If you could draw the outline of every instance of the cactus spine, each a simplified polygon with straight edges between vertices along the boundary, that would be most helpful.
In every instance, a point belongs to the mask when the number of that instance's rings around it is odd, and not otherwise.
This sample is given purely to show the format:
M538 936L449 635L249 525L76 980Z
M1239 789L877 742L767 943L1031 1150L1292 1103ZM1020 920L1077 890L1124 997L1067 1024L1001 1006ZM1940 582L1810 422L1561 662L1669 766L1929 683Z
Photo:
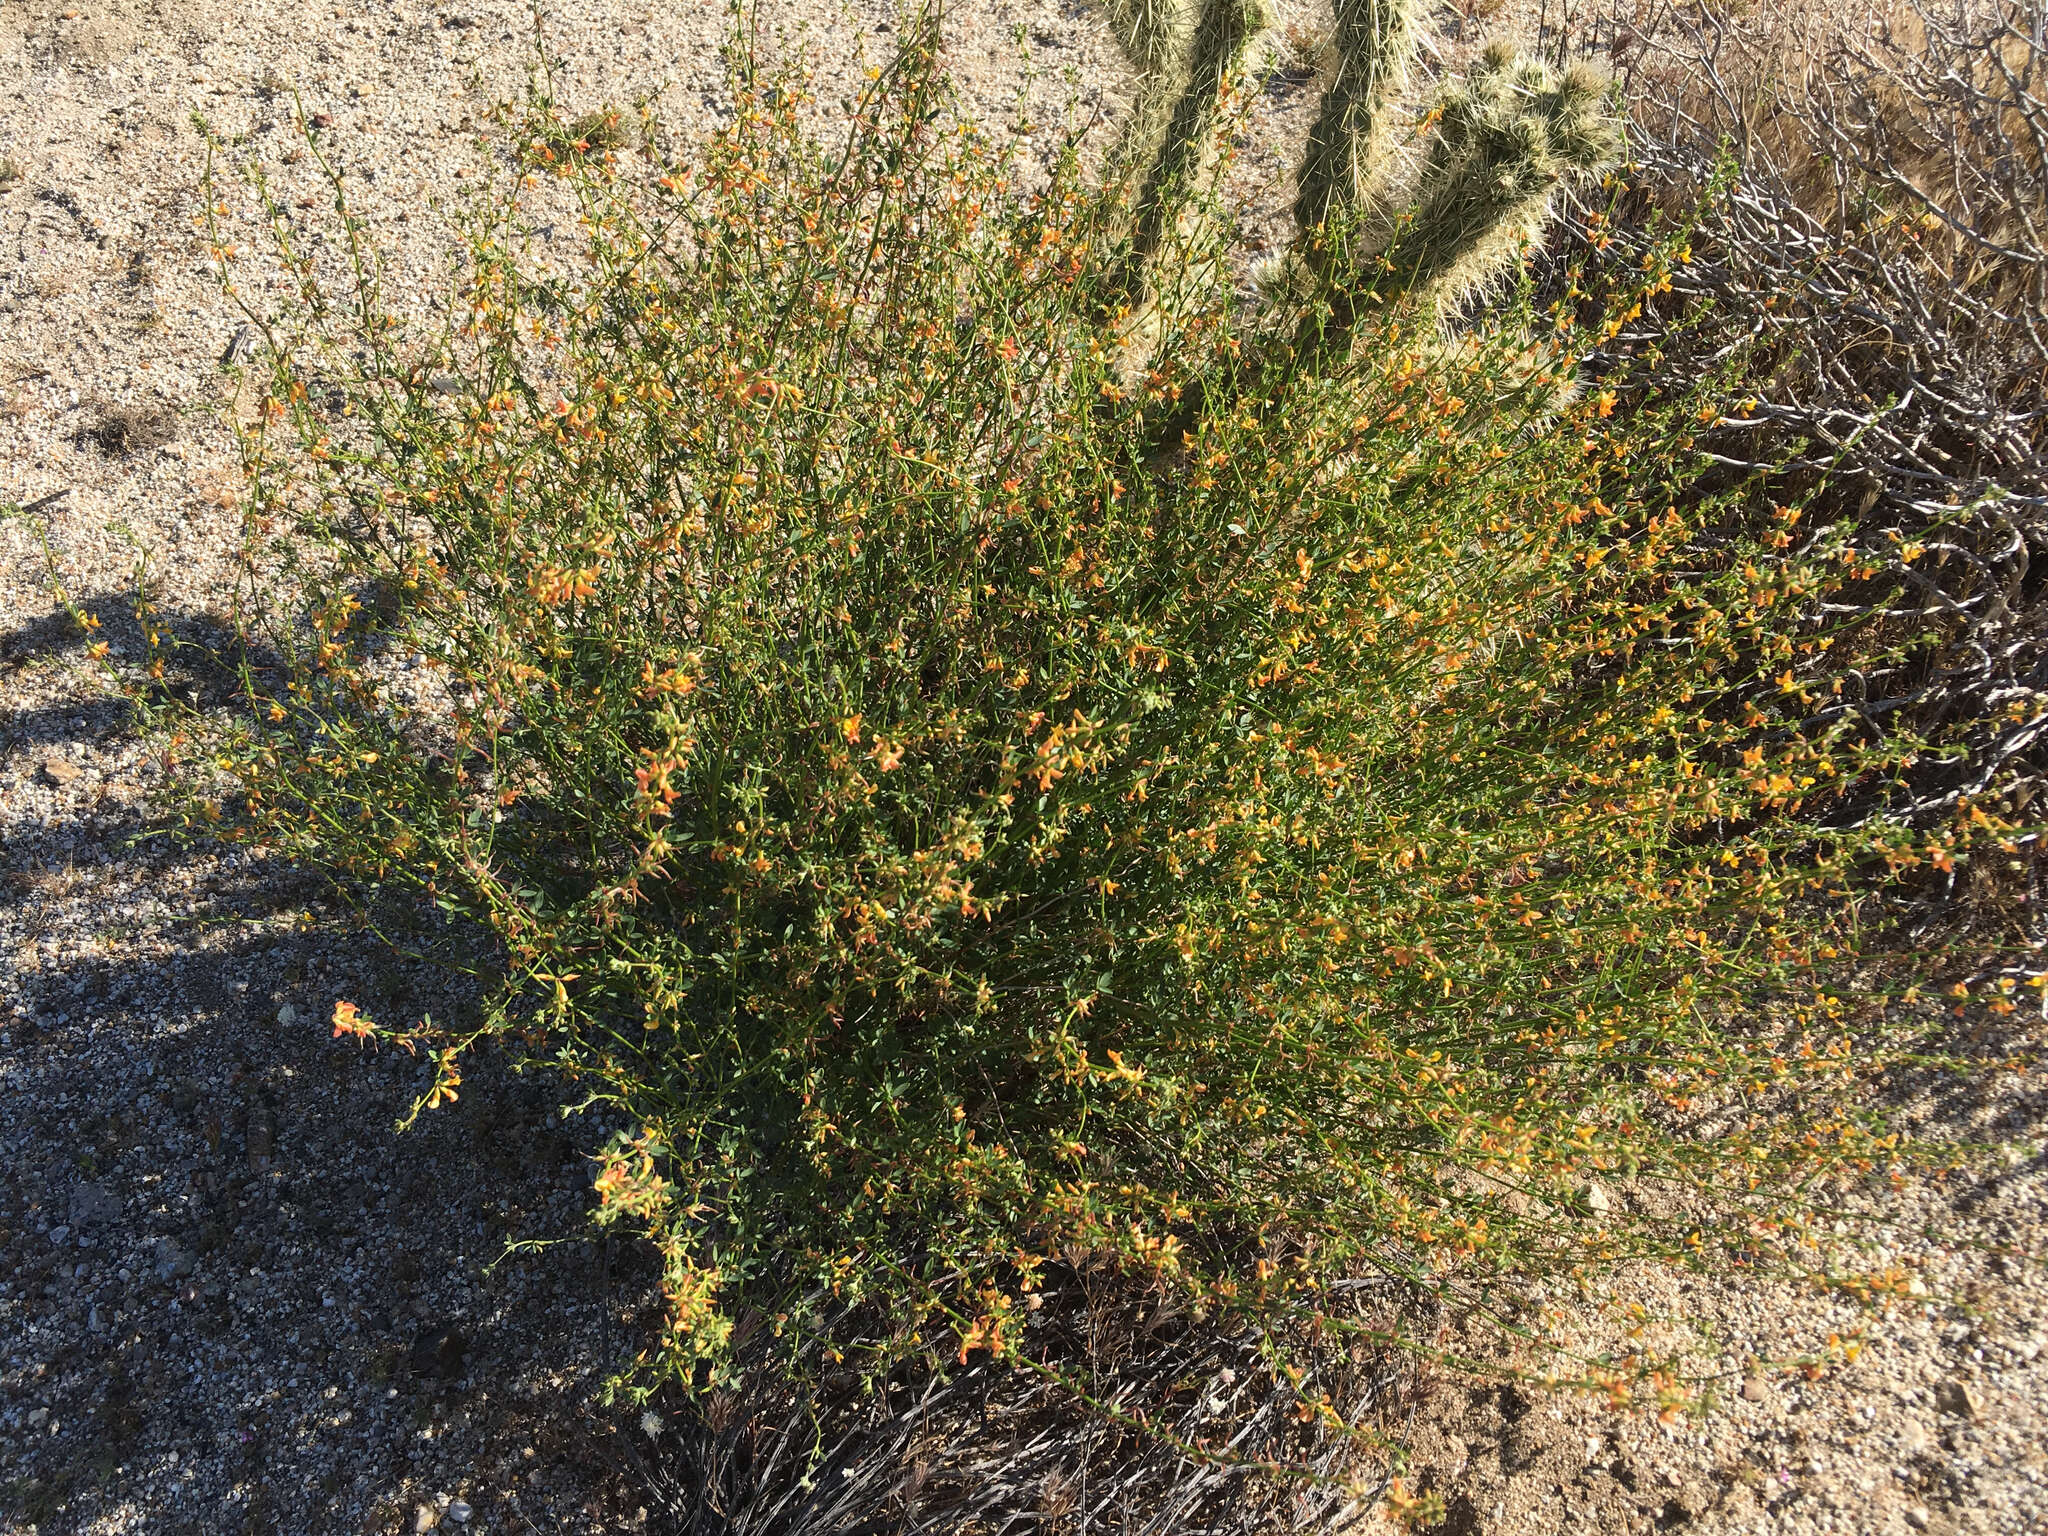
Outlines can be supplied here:
M1241 74L1247 50L1267 24L1263 0L1204 0L1157 152L1145 173L1138 196L1132 236L1133 277L1157 255L1176 213L1212 166L1221 111L1229 87Z
M1422 0L1335 0L1338 67L1324 95L1296 180L1294 248L1260 279L1263 302L1257 325L1271 345L1300 364L1326 366L1347 355L1368 307L1406 303L1430 307L1444 320L1500 275L1542 231L1564 180L1604 169L1620 150L1621 125L1606 109L1607 80L1586 66L1555 72L1496 43L1438 103L1433 140L1419 162L1393 150L1391 126L1419 46ZM1137 187L1129 244L1112 289L1119 301L1117 370L1128 379L1146 368L1183 296L1218 280L1222 262L1186 211L1213 169L1222 111L1253 42L1266 25L1265 0L1104 0L1117 41L1140 76L1139 106L1126 130L1120 174ZM1568 400L1576 381L1553 373L1546 347L1531 341L1513 382L1518 391L1548 392L1553 408ZM1231 370L1195 383L1155 425L1155 447L1176 442Z
M1386 117L1404 87L1417 46L1420 0L1337 0L1334 39L1338 62L1335 74L1324 95L1299 173L1294 215L1299 229L1310 232L1338 211L1366 209L1386 161Z
M1595 173L1610 163L1620 147L1620 126L1605 110L1606 80L1593 70L1577 66L1559 75L1496 45L1442 103L1438 129L1417 184L1414 215L1390 242L1383 258L1396 292L1430 291L1440 309L1452 309L1495 278L1541 231L1550 214L1555 191L1567 175Z
M1180 67L1190 32L1189 10L1185 0L1108 0L1105 9L1113 35L1132 66L1148 79L1169 76Z
M1190 0L1106 0L1105 9L1113 37L1138 77L1139 90L1115 161L1127 175L1156 161L1175 104L1185 84L1193 32L1193 12Z

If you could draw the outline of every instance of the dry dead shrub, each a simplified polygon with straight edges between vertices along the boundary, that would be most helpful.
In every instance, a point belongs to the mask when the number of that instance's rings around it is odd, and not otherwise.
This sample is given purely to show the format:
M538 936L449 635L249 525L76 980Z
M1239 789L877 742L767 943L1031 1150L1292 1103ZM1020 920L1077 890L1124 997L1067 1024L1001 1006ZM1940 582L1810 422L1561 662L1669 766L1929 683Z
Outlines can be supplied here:
M109 457L122 457L160 447L170 442L176 435L176 416L156 403L102 404L93 423L78 433L81 442L89 442Z
M1634 167L1615 206L1581 227L1579 245L1621 268L1637 259L1662 221L1711 194L1672 294L1616 337L1605 361L1653 358L1651 389L1676 385L1737 351L1746 352L1755 405L1715 433L1715 450L1735 469L1801 444L1776 486L1832 480L1809 510L1806 530L1850 527L1871 561L1904 582L1905 602L1835 598L1835 616L1856 620L1864 661L1840 704L1877 733L1917 726L1938 744L1905 780L1874 795L1868 813L1904 814L1930 826L1967 813L1999 776L2019 767L1998 804L2018 816L2039 796L2041 727L2035 706L2048 682L2048 627L2040 600L2040 556L2048 550L2048 241L2048 21L2022 0L1826 0L1753 8L1616 1L1563 47L1612 57L1632 113ZM2008 875L2031 883L2038 842L2028 838ZM1937 643L1897 644L1900 634L1935 617ZM1968 896L1953 875L1939 894Z
M2039 9L2011 0L1810 0L1737 13L1680 4L1610 18L1604 48L1620 62L1639 132L1658 148L1731 140L1747 170L1774 183L1807 216L1837 236L1939 273L1959 296L1996 304L2014 320L2043 306L2042 239L2048 224L2048 109L2044 109L2043 25Z
M1293 1339L1297 1380L1282 1374L1254 1329L1215 1328L1159 1292L1092 1265L1053 1274L1032 1317L1026 1369L981 1364L935 1373L901 1364L872 1377L848 1366L806 1392L772 1370L756 1369L738 1387L692 1400L663 1396L650 1419L638 1411L603 1442L630 1501L648 1508L651 1528L684 1536L811 1536L815 1533L1027 1530L1055 1536L1091 1530L1125 1536L1247 1536L1262 1531L1297 1536L1346 1528L1387 1490L1384 1445L1405 1428L1426 1390L1426 1369L1406 1350L1344 1343L1334 1334ZM1414 1299L1385 1284L1358 1284L1333 1297L1335 1319L1383 1329ZM1340 1433L1302 1404L1326 1398L1350 1428Z

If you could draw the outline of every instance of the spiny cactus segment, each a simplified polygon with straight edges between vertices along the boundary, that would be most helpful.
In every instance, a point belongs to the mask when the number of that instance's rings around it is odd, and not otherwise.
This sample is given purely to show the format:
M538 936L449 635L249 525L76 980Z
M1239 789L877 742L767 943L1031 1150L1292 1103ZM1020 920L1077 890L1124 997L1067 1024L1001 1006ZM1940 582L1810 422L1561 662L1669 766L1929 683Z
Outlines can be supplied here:
M1436 133L1417 184L1412 215L1389 243L1383 259L1395 293L1429 290L1442 308L1453 308L1491 280L1540 234L1558 185L1569 175L1595 173L1610 163L1620 148L1621 126L1606 109L1607 81L1595 70L1577 66L1559 74L1496 45L1442 102Z
M1416 50L1420 0L1337 0L1333 40L1338 61L1335 74L1324 95L1299 174L1294 216L1301 231L1310 232L1339 210L1364 210L1368 205L1386 158L1386 119L1403 88Z
M1496 278L1540 234L1561 182L1604 169L1620 151L1621 125L1608 109L1606 77L1583 65L1557 72L1501 43L1490 46L1433 114L1435 132L1417 170L1404 173L1389 132L1420 42L1422 0L1336 0L1334 42L1338 63L1320 107L1298 175L1294 214L1300 239L1268 286L1276 316L1322 284L1361 291L1341 296L1340 309L1425 295L1441 314L1455 309ZM1162 252L1179 214L1214 163L1222 103L1267 19L1263 0L1104 0L1113 32L1140 79L1139 100L1125 139L1125 172L1137 189L1124 291L1140 302L1129 343L1157 328L1153 310L1174 277L1163 270ZM1185 277L1199 279L1213 260L1194 238L1178 241ZM1342 249L1333 248L1331 231L1340 228Z
M1105 12L1113 35L1127 59L1145 82L1171 78L1180 71L1192 32L1192 10L1187 0L1105 0Z
M1180 85L1156 155L1144 177L1136 209L1132 247L1137 264L1149 262L1163 243L1174 209L1182 204L1212 164L1221 112L1230 85L1242 74L1246 53L1268 22L1263 0L1203 0Z
M1138 78L1138 89L1117 158L1125 172L1142 175L1158 158L1175 105L1185 85L1194 28L1194 0L1105 0L1105 10L1112 34Z

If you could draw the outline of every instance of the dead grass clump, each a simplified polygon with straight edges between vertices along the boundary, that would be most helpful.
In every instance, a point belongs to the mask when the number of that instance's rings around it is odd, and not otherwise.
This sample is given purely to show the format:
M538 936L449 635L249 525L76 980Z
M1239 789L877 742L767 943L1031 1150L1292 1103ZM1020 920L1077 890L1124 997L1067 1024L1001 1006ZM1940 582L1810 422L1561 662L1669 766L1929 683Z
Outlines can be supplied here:
M1401 1431L1427 1387L1427 1370L1408 1352L1342 1340L1345 1325L1382 1330L1411 1298L1381 1284L1338 1291L1321 1339L1297 1338L1300 1382L1283 1379L1254 1331L1206 1325L1156 1291L1095 1268L1049 1272L1032 1310L1026 1368L868 1364L855 1354L813 1394L758 1366L732 1387L689 1400L665 1394L597 1441L629 1502L644 1505L680 1536L731 1536L752 1531L814 1536L847 1530L1119 1530L1162 1536L1187 1530L1232 1536L1283 1530L1302 1536L1345 1529L1386 1490L1385 1443ZM1349 1435L1301 1408L1304 1397L1329 1401L1353 1428Z
M77 437L83 443L90 443L110 457L123 457L164 446L176 438L176 414L162 405L145 402L130 404L102 404L93 423L81 430Z

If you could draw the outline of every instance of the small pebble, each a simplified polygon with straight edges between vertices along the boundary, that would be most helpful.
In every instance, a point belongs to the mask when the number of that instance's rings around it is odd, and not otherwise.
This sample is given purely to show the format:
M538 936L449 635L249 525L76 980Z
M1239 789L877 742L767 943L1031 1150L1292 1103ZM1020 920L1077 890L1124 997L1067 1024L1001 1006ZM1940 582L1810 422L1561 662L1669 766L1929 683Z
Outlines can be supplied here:
M472 1507L464 1500L454 1499L448 1505L445 1513L448 1519L458 1524L465 1524L469 1522L473 1513Z
M1968 1381L1951 1380L1941 1384L1936 1390L1936 1402L1941 1411L1970 1420L1977 1420L1983 1416L1984 1402L1981 1392Z

